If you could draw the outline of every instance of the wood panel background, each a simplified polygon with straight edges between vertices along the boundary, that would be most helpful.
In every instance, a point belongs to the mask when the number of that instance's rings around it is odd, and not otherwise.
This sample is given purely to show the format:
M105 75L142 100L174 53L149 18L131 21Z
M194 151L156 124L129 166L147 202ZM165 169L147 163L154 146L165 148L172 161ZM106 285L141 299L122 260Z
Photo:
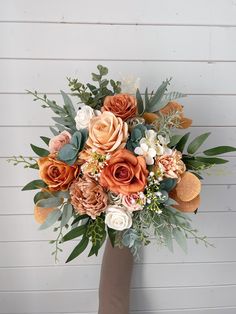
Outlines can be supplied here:
M32 156L29 143L39 144L39 135L49 135L50 113L32 100L25 90L37 90L60 102L60 90L68 91L66 77L78 77L86 82L98 63L108 66L112 77L121 80L139 78L142 92L147 85L150 90L157 87L165 78L173 77L171 88L189 94L182 102L187 116L191 116L194 121L191 131L193 136L206 131L213 132L205 146L209 147L219 144L236 145L236 0L137 0L113 2L106 0L85 2L80 0L53 0L49 1L9 0L0 2L0 109L0 171L1 175L0 190L0 313L10 314L96 314L98 304L97 293L102 250L97 258L87 258L86 253L67 266L63 263L76 242L64 244L59 264L55 266L48 241L56 237L51 230L39 232L33 217L32 192L20 192L21 187L35 176L35 172L7 164L6 158L13 155ZM143 250L141 260L135 264L132 286L131 314L139 314L232 314L236 312L236 230L235 226L236 216L235 198L236 192L236 154L227 154L231 164L218 167L206 174L202 194L202 204L198 215L192 217L193 223L216 247L206 249L202 244L195 245L193 239L189 239L189 251L186 256L176 245L174 255L153 243Z

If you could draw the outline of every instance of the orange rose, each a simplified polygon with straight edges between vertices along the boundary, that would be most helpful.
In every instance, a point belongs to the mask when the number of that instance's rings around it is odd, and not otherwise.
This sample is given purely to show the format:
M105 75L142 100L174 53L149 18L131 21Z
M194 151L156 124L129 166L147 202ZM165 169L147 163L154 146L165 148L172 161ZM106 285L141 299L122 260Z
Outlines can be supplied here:
M120 149L108 160L107 165L102 171L100 177L100 184L104 187L116 193L120 193L126 195L134 193L143 191L147 183L148 172L146 168L146 164L145 159L141 156L136 157L128 150L124 149Z
M117 94L113 96L107 96L104 101L103 106L101 109L102 113L104 111L108 111L112 112L115 116L119 117L124 121L137 115L137 101L135 97L131 95L125 94Z
M54 155L49 156L40 158L38 161L39 169L39 175L43 181L47 184L50 191L67 190L69 186L72 182L77 176L79 170L78 166L72 165L74 166L71 166L61 161L55 159Z
M89 136L86 144L89 147L96 150L99 153L104 154L108 153L112 153L118 149L125 147L128 136L128 126L126 122L123 122L121 118L117 117L112 113L105 110L101 115L94 117L90 120L89 127Z

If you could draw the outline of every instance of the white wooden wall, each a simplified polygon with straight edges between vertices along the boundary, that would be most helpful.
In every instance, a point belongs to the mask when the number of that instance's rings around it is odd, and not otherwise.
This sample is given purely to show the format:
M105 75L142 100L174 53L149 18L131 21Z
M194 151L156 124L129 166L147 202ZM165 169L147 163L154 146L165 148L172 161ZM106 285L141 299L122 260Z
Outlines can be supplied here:
M34 314L38 313L69 314L75 313L86 314L97 313L97 292L101 257L88 259L85 255L69 265L64 265L65 260L75 243L65 244L60 264L55 266L48 241L55 237L51 231L39 232L33 218L33 205L30 192L21 193L20 188L33 177L35 172L6 164L6 157L13 155L32 155L28 143L40 144L39 136L50 134L47 127L50 123L50 114L25 93L26 89L46 92L51 98L60 99L58 93L61 88L68 91L66 76L77 77L85 81L89 79L89 74L100 63L109 67L111 75L116 79L133 75L141 78L141 87L155 88L167 77L173 76L172 89L187 93L189 97L183 100L187 115L194 118L193 135L208 131L213 133L207 146L221 144L236 145L236 0L125 0L115 1L103 0L97 1L67 0L0 0L0 144L0 169L1 173L0 192L1 207L0 212L0 313ZM164 249L157 250L154 245L144 249L142 261L135 266L132 287L132 313L183 314L236 314L236 209L235 205L236 185L236 154L229 154L230 166L219 167L205 180L200 211L198 215L193 217L194 224L215 244L216 248L206 248L189 240L189 254L185 255L177 246L174 256Z

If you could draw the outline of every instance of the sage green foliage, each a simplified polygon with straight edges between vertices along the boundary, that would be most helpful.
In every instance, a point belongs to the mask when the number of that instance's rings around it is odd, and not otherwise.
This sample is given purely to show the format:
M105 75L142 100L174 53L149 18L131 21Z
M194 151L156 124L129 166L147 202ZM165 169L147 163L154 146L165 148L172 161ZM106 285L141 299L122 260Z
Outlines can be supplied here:
M38 170L39 169L38 164L36 159L32 157L16 156L12 156L12 157L7 159L8 164L9 163L13 163L14 166L21 164L25 167L23 168L29 168Z
M169 147L174 148L183 153L182 159L186 166L187 170L191 171L197 176L202 179L198 172L213 167L214 165L227 163L228 160L216 157L214 156L217 155L222 154L230 152L236 151L236 147L226 146L220 146L203 151L204 156L199 156L198 153L199 148L201 147L210 135L211 133L209 132L199 135L188 144L187 149L186 146L190 135L190 131L183 136L175 135L170 139Z
M144 98L144 102L143 100L140 92L137 88L136 95L138 108L138 112L141 116L144 112L157 112L167 105L167 103L171 101L171 100L175 100L186 96L185 94L177 92L174 92L166 93L167 89L170 84L171 79L166 79L166 80L162 82L162 83L155 92L151 92L151 93L150 97L149 94L148 90L146 87Z
M57 135L64 130L70 130L73 132L77 131L76 130L76 123L75 121L76 111L72 102L68 95L65 92L61 91L61 94L63 99L64 105L61 106L57 104L55 100L49 100L46 94L42 96L39 95L37 91L31 92L32 91L27 91L29 95L30 94L34 96L34 101L38 101L39 100L43 102L42 107L45 108L51 109L57 116L51 118L56 122L55 126L58 130L58 131L54 128L52 127L50 128L53 134L53 135Z
M58 159L65 162L70 165L73 165L77 159L78 157L78 153L83 149L87 139L88 135L88 130L86 129L82 129L80 130L75 132L72 137L70 143L63 146L60 150L58 154Z
M31 190L46 188L47 187L46 183L42 180L38 179L40 180L34 180L25 185L22 189L22 191Z
M70 89L71 87L72 95L77 96L80 100L80 102L85 104L95 109L100 109L106 96L111 96L117 94L121 92L121 82L112 80L113 79L109 80L104 78L108 73L108 68L101 65L97 65L98 73L92 73L92 79L96 85L90 84L91 83L84 84L77 80L79 79L74 79L68 78L69 84Z
M145 138L145 132L148 128L147 126L140 124L139 124L135 126L131 132L131 133L127 142L126 147L126 148L132 152L134 152L135 148L139 146L140 145L140 141L144 136Z
M97 217L94 221L92 218L89 222L87 233L87 235L92 243L92 247L90 251L88 256L97 255L99 250L104 242L106 238L106 231L105 227L104 217Z

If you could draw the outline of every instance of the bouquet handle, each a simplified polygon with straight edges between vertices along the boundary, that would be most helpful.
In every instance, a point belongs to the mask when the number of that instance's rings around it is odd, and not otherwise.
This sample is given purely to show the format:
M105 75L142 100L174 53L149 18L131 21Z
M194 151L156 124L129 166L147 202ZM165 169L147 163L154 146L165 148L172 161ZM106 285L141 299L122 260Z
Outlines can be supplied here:
M129 249L127 248L112 247L110 240L108 239L106 243L105 249L102 261L100 277L99 292L99 307L98 314L129 314L129 309L130 287L134 260L133 256Z

